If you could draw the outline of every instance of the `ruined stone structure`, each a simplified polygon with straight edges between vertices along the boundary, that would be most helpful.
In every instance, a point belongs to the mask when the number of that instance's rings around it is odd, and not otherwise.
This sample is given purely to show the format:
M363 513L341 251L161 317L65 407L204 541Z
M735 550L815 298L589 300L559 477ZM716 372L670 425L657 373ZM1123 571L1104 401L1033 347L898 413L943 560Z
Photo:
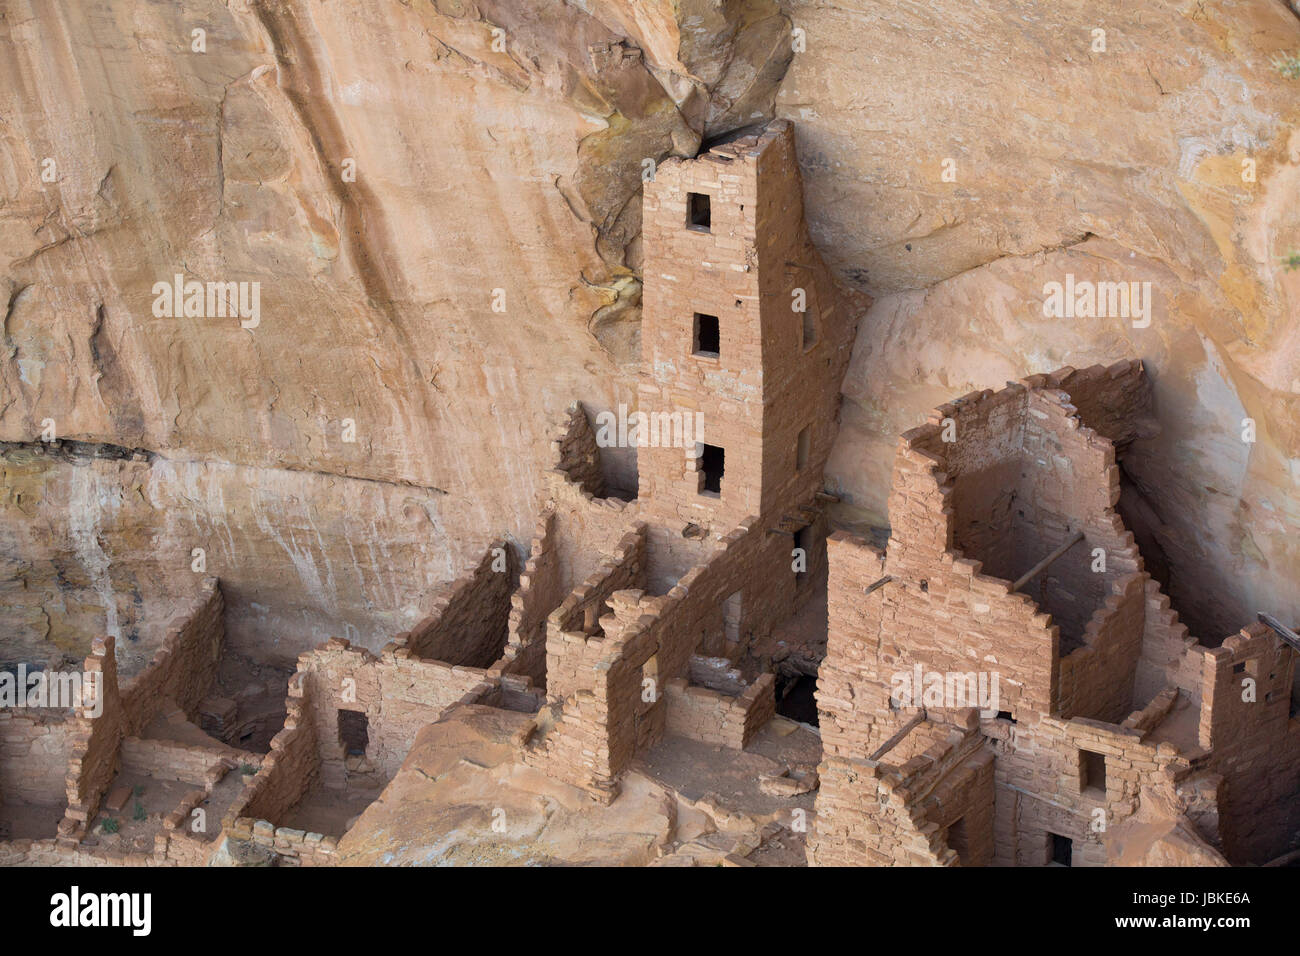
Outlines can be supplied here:
M1129 443L1151 426L1148 381L1139 362L1066 370L958 398L901 438L894 474L889 545L884 552L853 536L837 532L829 543L830 603L828 648L817 686L824 754L811 861L818 864L1071 865L1153 862L1260 863L1295 842L1300 822L1300 723L1293 697L1296 652L1259 624L1214 645L1192 639L1149 574L1119 512L1120 462ZM915 675L935 675L909 697L898 693ZM976 687L997 688L991 700L977 697Z
M409 766L417 738L460 713L489 711L507 727L513 774L539 774L601 812L615 813L629 774L672 743L734 756L752 748L775 717L789 626L827 599L827 642L817 681L822 763L765 774L761 791L791 818L821 781L806 841L810 864L1259 863L1296 844L1300 825L1300 724L1293 717L1295 652L1259 625L1214 645L1190 638L1150 574L1117 506L1124 451L1154 429L1149 382L1140 362L1041 375L955 400L902 438L893 479L888 548L831 528L824 482L855 326L807 232L792 127L777 122L713 145L694 160L665 160L645 188L642 358L635 421L574 403L558 422L535 533L525 555L502 537L434 600L428 617L375 652L337 637L300 656L288 683L283 726L219 686L225 636L222 588L213 579L146 668L119 684L113 639L97 641L84 669L104 675L103 713L0 713L0 840L0 865L53 862L171 864L213 861L312 866L340 863L340 840ZM168 798L165 815L142 809L134 842L107 850L85 839L106 810L119 814L141 790Z
M773 685L752 653L771 632L807 601L823 568L825 521L821 480L837 417L838 389L854 327L837 308L834 287L806 233L792 128L779 122L762 133L715 146L695 160L663 163L646 189L643 227L646 255L640 411L646 418L637 450L638 492L633 502L598 497L600 437L580 410L572 412L556 444L560 467L551 479L551 501L517 601L518 620L540 622L539 602L558 603L544 623L546 706L525 751L525 759L608 800L635 754L656 744L668 730L741 745L773 711ZM708 654L744 664L748 686L738 693L691 683L692 658ZM689 417L703 422L703 438L684 445L675 429ZM516 645L543 640L539 622Z

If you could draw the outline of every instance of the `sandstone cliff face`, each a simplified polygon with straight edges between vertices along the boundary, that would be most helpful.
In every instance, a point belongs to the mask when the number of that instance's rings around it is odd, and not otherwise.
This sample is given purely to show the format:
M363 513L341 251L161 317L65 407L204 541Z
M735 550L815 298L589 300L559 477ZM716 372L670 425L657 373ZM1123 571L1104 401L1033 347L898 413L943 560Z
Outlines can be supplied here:
M4 539L53 554L69 548L69 488L120 498L127 503L78 533L116 563L185 576L195 546L227 588L232 642L287 658L334 632L374 647L419 617L433 587L469 565L493 535L528 536L549 455L545 430L575 398L597 409L635 401L634 366L639 354L640 187L645 161L695 153L703 139L777 115L795 120L813 238L863 313L831 477L846 499L841 519L882 525L895 436L953 393L1064 365L1143 357L1156 378L1162 432L1143 444L1128 493L1193 629L1208 638L1230 631L1256 609L1299 615L1296 476L1300 452L1300 271L1286 272L1279 258L1300 243L1300 82L1280 76L1272 59L1300 47L1300 20L1287 3L1200 0L1150 7L1113 0L785 3L768 0L414 0L366 5L299 0L161 5L119 0L60 5L10 0L0 19L0 441L31 445L51 421L58 437L148 451L147 460L117 464L32 460L26 446L5 453ZM1153 283L1152 323L1042 317L1043 283L1077 279ZM244 329L237 318L154 317L154 284L179 274L194 281L260 282L260 324ZM56 604L68 587L37 552L21 588ZM1257 422L1257 442L1239 440L1245 417ZM1093 52L1093 28L1106 30L1106 52ZM1255 182L1242 182L1242 160L1255 160Z

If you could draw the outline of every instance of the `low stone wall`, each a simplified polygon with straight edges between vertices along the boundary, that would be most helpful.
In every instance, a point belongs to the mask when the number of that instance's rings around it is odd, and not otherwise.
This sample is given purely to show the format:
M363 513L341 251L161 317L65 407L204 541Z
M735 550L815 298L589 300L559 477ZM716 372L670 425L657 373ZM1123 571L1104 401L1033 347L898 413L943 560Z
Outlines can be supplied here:
M691 685L684 679L670 679L664 688L667 705L667 732L690 739L742 750L757 732L775 713L775 676L769 673L762 675L739 695L732 696L704 687Z

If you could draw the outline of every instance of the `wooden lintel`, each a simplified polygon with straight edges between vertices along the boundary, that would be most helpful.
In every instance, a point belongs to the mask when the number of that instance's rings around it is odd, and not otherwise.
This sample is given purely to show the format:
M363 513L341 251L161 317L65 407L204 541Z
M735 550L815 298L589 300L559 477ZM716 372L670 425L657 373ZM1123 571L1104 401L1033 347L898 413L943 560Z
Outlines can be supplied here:
M1084 540L1085 536L1083 532L1079 531L1066 542L1060 546L1040 561L1014 583L1011 589L1013 593L1017 591L1058 559L1079 542Z

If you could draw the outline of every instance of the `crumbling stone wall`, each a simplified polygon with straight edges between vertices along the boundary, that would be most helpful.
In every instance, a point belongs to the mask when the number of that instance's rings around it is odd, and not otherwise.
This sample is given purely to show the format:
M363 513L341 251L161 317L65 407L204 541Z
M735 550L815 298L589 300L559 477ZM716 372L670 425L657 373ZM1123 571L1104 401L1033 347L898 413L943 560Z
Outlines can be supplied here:
M429 615L408 633L399 636L398 641L404 640L409 651L418 658L433 659L452 665L465 665L486 668L498 661L507 641L511 606L510 598L518 578L518 560L513 547L506 540L497 540L490 546L474 570L455 581L446 596L438 599Z
M859 755L825 762L819 770L831 774L821 778L815 826L809 841L809 860L816 865L982 865L991 856L992 759L983 749L973 711L953 716L960 722L929 721L917 714L907 726L868 757ZM970 836L964 862L947 844L948 831L962 819Z
M85 711L75 713L68 724L67 807L59 833L68 838L79 838L93 820L105 792L119 768L122 738L137 735L170 699L192 716L214 681L224 638L223 603L218 581L210 577L201 584L196 605L180 627L170 631L147 668L124 688L119 687L114 638L107 636L95 639L82 671L100 674L103 703L99 716L88 716Z
M1121 721L1131 712L1134 700L1134 681L1144 633L1147 574L1136 572L1112 583L1112 592L1097 609L1086 626L1082 646L1060 660L1058 709L1062 716L1082 716L1113 722Z
M1167 685L1172 684L1199 706L1203 676L1202 648L1179 620L1179 615L1171 608L1169 598L1163 594L1157 582L1148 579L1145 584L1144 629L1140 655L1136 670L1135 697L1139 700L1149 700Z
M597 442L596 434L582 404L576 402L568 408L565 418L552 443L556 461L555 468L589 495L600 498L606 495L606 480L601 468L601 450Z
M600 799L613 799L617 778L638 751L660 740L672 702L663 695L668 680L689 678L691 657L725 633L724 604L737 591L744 595L743 620L752 636L760 640L798 607L798 585L791 563L790 535L772 532L775 519L765 527L753 519L725 535L718 550L685 574L665 595L649 595L644 592L645 530L642 526L624 538L621 549L602 561L602 570L567 598L548 623L548 699L552 716L539 719L539 731L524 758L553 775L585 787ZM599 621L599 633L587 634L580 630L587 608L611 608ZM747 741L771 712L756 702L742 736ZM653 680L653 701L642 699L646 680Z
M224 643L224 599L217 577L208 577L202 581L195 602L179 627L170 630L147 668L121 688L124 733L137 736L170 700L180 707L191 721L198 723L199 704L208 694L215 683Z
M1270 823L1273 838L1292 812L1280 789L1297 787L1291 756L1265 758L1249 745L1205 752L1166 721L1179 699L1200 710L1200 748L1210 748L1215 711L1210 695L1217 692L1237 735L1277 745L1289 739L1288 709L1294 660L1276 661L1257 646L1272 708L1241 711L1234 691L1211 686L1227 670L1218 657L1240 667L1237 644L1221 654L1192 643L1143 567L1133 541L1114 508L1120 494L1115 442L1128 442L1144 428L1149 389L1137 362L1032 377L996 393L976 393L944 406L901 440L891 497L892 535L885 555L850 535L836 533L828 543L830 629L817 689L824 749L816 835L809 843L813 862L881 862L945 857L920 846L880 788L887 779L913 822L925 820L931 794L959 791L966 783L940 774L921 788L900 786L882 766L927 724L949 712L926 707L924 720L890 702L891 676L914 666L945 673L990 669L1000 673L998 712L967 717L976 751L990 756L992 822L983 833L964 825L959 834L967 856L1004 864L1041 865L1051 860L1053 837L1070 840L1073 865L1099 865L1112 856L1106 834L1137 811L1145 793L1207 842L1202 858L1214 859L1216 845L1235 853L1230 825L1218 823L1230 806L1234 767L1254 784L1248 767L1265 767L1285 778L1269 797L1284 806ZM1076 529L1105 554L1105 570L1085 564L1051 565L1043 576L1092 606L1075 648L1064 647L1048 608L1065 616L1077 612L1037 591L1021 593L958 550L965 534L1008 574L1018 574ZM1002 540L1019 526L1026 542L1042 541L1032 560ZM1079 575L1081 565L1105 587L1105 598L1095 602ZM1023 494L999 505L996 498L1009 485ZM947 810L928 821L948 829Z
M223 831L233 845L232 854L262 853L265 857L275 856L282 865L329 865L337 849L337 838L288 827L277 827L273 821L281 819L315 786L321 768L316 729L309 710L314 690L304 674L300 672L290 681L285 726L272 740L270 753L263 759L261 768L228 811L223 822Z

